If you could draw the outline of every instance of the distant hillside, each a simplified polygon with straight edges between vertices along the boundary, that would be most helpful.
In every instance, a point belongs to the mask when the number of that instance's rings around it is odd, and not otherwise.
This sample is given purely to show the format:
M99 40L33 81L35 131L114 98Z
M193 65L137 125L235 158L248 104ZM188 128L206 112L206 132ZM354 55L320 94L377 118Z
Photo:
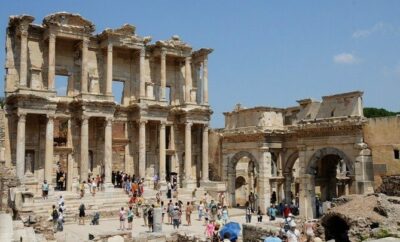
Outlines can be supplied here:
M400 114L400 112L395 112L389 111L383 108L379 108L367 107L363 109L364 113L364 116L368 118L379 117L394 116L398 114Z

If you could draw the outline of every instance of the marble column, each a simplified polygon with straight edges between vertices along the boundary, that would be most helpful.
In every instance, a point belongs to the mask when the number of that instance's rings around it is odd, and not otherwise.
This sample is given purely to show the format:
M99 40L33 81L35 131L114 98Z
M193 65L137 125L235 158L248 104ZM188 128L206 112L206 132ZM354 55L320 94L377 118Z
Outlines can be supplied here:
M203 61L203 103L204 105L208 105L208 57L206 56Z
M87 66L88 50L88 46L89 40L86 38L84 38L82 42L82 47L81 66L81 93L87 93L88 91L88 77Z
M49 40L48 61L48 90L54 90L55 72L55 57L56 39L56 35L52 33L50 33L49 36Z
M139 123L139 177L141 178L145 178L146 176L146 126L147 120L140 120Z
M54 117L49 115L47 117L46 131L45 148L45 171L44 178L47 180L48 184L52 184L52 170L54 155L53 151L54 143Z
M191 186L189 184L193 182L192 175L192 156L191 147L192 143L191 132L191 128L193 124L190 122L186 122L185 125L185 159L184 163L185 181L186 187L187 187Z
M258 186L259 204L263 212L266 212L266 208L270 207L271 189L270 179L271 177L271 166L272 158L271 153L269 147L263 146L264 147L260 147L260 154L259 173Z
M208 149L209 144L208 141L208 131L209 129L207 125L204 125L203 129L202 146L202 180L203 182L207 182L209 179L209 168Z
M160 74L160 100L162 101L166 100L166 53L163 51L161 51L161 55L160 57L161 61L160 66L161 73Z
M106 95L112 95L112 87L113 69L113 45L110 43L108 43L107 48L107 69L106 74L107 72L106 79Z
M26 114L24 113L20 113L18 114L17 135L16 158L16 173L17 177L21 179L24 177L25 167L25 136L26 118Z
M88 168L89 152L89 124L89 117L85 116L83 116L81 122L81 135L80 160L80 181L87 181L88 177L88 172L89 166Z
M112 118L108 116L105 120L105 131L104 136L105 140L104 143L105 147L104 148L104 160L105 170L104 168L105 176L105 184L111 184L112 168Z
M28 37L28 33L27 29L23 29L22 31L21 29L21 41L20 60L20 86L22 87L26 87L27 85L27 61L28 51L27 47Z
M145 78L145 48L142 48L140 51L139 68L139 76L140 88L140 92L139 97L141 98L145 98L146 96Z
M191 93L192 85L191 68L191 57L189 56L188 55L185 59L185 103L190 103L191 101Z
M74 161L74 157L72 153L70 153L68 154L67 163L67 170L66 189L69 191L73 190L72 189L73 179ZM72 138L71 119L68 119L68 123L67 124L68 128L67 133L67 146L69 147L73 147Z
M160 181L163 182L165 181L166 171L166 143L165 145L166 137L166 133L165 122L161 122L160 126L159 145L159 162L160 160L159 169L159 173Z

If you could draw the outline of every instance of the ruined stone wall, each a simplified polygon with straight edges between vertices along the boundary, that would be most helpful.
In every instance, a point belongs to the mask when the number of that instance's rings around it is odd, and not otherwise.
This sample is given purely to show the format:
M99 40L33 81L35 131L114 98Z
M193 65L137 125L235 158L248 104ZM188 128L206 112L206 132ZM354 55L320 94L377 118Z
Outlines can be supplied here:
M400 116L390 117L370 118L363 128L364 141L371 148L374 166L374 187L376 188L380 186L382 182L381 176L400 175L400 159L395 159L395 150L400 150Z
M221 181L222 175L222 146L221 148L222 137L221 133L217 130L210 130L209 135L209 176L210 180L215 181Z

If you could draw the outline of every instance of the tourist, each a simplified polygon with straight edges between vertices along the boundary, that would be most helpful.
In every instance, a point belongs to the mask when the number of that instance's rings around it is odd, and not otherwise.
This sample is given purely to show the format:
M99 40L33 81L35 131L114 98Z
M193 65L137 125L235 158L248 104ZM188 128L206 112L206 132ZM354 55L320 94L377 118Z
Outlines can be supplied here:
M92 191L92 196L95 196L97 188L97 183L95 179L93 177L92 179L92 187L91 185Z
M59 212L59 215L57 221L57 231L61 231L59 232L63 231L63 229L64 217L62 212Z
M231 236L232 235L228 232L225 232L223 236L223 242L231 242L230 238Z
M47 184L47 180L44 180L43 184L42 185L42 196L43 200L48 199L49 184Z
M63 213L65 213L66 208L65 205L64 200L59 206L59 210Z
M57 225L59 214L57 210L55 204L54 206L53 204L52 209L53 207L51 215L53 224L53 229L56 233L57 229Z
M180 212L178 207L176 207L178 206L174 207L172 214L173 228L175 229L179 229L179 227L181 219L181 212Z
M172 193L172 186L170 181L168 181L167 184L167 198L170 199L171 199Z
M208 193L206 193L208 192L204 193L203 200L204 205L207 209L208 205Z
M264 239L264 242L282 242L282 240L278 237L279 231L275 230L276 231L272 231L271 235Z
M168 223L172 225L173 224L172 215L173 217L174 206L172 202L172 200L170 200L168 204Z
M132 206L129 206L128 215L127 213L128 226L128 230L132 230L132 225L134 214L132 208Z
M306 236L307 240L305 241L309 242L313 241L314 235L315 223L312 221L311 220L307 221L304 225L304 232Z
M223 208L225 200L225 196L224 192L220 192L219 197L219 202Z
M80 198L83 198L85 193L85 181L83 181L80 185L79 190L80 188Z
M283 211L283 214L284 218L287 218L291 212L291 210L288 205L289 204L285 204Z
M208 239L211 239L213 235L215 227L215 222L216 221L212 220L206 225L205 233Z
M252 211L253 211L249 202L246 202L246 214L245 212L246 216L246 223L251 223Z
M270 207L269 209L268 207L268 213L270 221L274 221L276 218L277 208L276 210L275 205L272 204Z
M287 240L287 242L299 242L300 240L300 234L299 230L296 229L296 223L292 222L290 225L290 229L286 232Z
M118 229L122 230L125 230L125 214L124 207L121 207L121 209L119 213L120 228Z
M146 204L142 206L142 214L144 222L144 226L147 226L148 225L147 221L148 223L148 219L147 215L148 217L148 212L149 208L147 204Z
M224 224L225 224L227 223L229 218L228 211L227 207L225 206L224 205L221 213L221 215L222 219Z
M186 211L186 216L187 226L190 226L191 224L191 216L193 209L193 208L190 202L187 202L186 210L185 213Z
M254 211L255 211L255 196L253 192L250 192L249 197L248 195L248 200L250 204L251 210Z
M156 173L153 177L153 182L154 190L158 190L158 186L159 178L157 174Z
M260 205L259 207L258 205L257 214L257 220L260 224L262 222L263 216L261 209Z
M82 203L81 203L78 210L79 210L79 225L84 225L85 223L85 209L86 209L84 204Z
M64 201L64 199L62 195L61 194L58 200L58 205L60 206Z
M58 190L62 191L64 190L65 174L61 169L59 176L57 183L58 183Z
M211 242L220 242L219 230L220 226L219 224L215 224L215 226L212 237Z
M198 220L201 221L204 214L203 215L204 211L204 206L202 201L200 201L200 203L198 207Z
M149 232L154 232L153 215L154 217L154 207L155 207L153 203L150 208L149 206L148 212L147 210L147 214L148 224Z
M164 223L164 220L165 214L167 211L167 209L164 205L164 201L161 201L160 206L162 213L162 223Z
M93 214L93 216L92 220L90 224L93 225L99 225L100 213L97 211L96 210Z

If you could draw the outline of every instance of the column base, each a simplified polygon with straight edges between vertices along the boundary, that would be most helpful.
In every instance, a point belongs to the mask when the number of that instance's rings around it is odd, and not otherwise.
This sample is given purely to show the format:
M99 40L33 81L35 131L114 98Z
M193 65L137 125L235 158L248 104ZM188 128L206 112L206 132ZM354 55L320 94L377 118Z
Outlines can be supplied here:
M159 181L159 190L163 192L167 191L167 183L164 179L164 181Z
M105 183L103 184L103 188L104 192L113 192L114 190L114 186L110 181L109 183Z
M196 182L193 180L183 180L182 182L183 188L192 189L196 188L197 186L196 187Z

